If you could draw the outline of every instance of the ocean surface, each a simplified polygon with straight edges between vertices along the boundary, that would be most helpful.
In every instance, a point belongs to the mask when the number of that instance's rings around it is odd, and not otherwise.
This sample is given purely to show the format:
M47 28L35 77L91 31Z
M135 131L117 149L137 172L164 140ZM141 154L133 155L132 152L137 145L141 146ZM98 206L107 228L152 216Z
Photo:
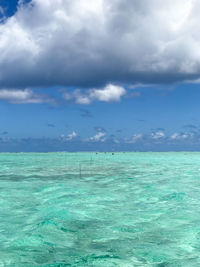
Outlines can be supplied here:
M200 153L173 153L168 153L106 153L10 153L0 154L0 266L61 266L81 266L109 267L114 266L127 267L136 266L183 267L200 266Z

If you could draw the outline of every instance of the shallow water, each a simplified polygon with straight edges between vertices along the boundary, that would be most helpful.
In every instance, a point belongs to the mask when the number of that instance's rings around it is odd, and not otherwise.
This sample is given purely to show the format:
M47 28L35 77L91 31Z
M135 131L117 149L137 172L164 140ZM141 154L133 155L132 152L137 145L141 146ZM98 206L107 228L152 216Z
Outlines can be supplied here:
M158 266L163 267L174 266L200 266L200 153L117 153L113 155L109 153L55 153L39 154L35 153L17 154L0 154L0 266L93 266L97 267L126 266Z

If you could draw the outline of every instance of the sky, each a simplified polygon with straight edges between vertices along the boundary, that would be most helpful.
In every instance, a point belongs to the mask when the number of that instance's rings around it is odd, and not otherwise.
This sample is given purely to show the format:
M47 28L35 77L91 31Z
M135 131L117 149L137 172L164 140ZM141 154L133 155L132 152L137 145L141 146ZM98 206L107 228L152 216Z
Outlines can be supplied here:
M0 0L0 152L17 152L82 151L200 151L200 145L200 43L200 21L199 16L200 2L196 0L131 0L108 1L104 0L26 0Z

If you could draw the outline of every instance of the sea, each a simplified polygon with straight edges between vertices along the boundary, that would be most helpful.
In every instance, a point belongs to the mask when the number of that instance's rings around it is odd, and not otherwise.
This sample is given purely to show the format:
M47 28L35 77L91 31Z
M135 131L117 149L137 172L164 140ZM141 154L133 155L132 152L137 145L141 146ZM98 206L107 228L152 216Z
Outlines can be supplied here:
M28 266L55 267L72 266L111 267L115 266L126 267L138 266L167 267L200 267L200 152L138 152L77 153L59 152L57 153L0 153L0 266L10 266L15 267Z

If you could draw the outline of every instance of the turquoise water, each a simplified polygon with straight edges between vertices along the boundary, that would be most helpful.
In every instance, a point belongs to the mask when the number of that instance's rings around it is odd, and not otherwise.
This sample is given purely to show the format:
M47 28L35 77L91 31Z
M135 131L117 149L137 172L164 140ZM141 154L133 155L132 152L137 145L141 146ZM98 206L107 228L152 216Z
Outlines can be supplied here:
M190 266L200 266L200 153L117 153L113 155L109 153L49 153L45 154L29 153L21 154L0 154L0 266L103 266L107 267L114 266L126 267L133 266Z

